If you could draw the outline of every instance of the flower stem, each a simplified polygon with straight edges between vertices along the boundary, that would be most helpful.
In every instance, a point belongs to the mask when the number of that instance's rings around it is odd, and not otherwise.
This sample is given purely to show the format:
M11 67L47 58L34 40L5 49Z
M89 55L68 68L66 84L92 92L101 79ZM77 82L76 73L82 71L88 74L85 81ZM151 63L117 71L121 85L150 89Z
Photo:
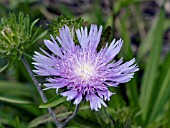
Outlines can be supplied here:
M76 115L78 111L79 107L79 103L77 106L76 104L76 107L72 115L67 119L66 120L62 125L60 128L64 128L68 122L72 120Z
M43 102L46 103L47 101L47 99L42 90L41 85L37 80L34 75L25 57L23 56L22 55L21 59L24 65L32 79L41 97ZM57 121L56 116L52 109L53 108L48 108L47 107L48 111L52 117L54 121L56 126L60 128L61 126L61 124Z

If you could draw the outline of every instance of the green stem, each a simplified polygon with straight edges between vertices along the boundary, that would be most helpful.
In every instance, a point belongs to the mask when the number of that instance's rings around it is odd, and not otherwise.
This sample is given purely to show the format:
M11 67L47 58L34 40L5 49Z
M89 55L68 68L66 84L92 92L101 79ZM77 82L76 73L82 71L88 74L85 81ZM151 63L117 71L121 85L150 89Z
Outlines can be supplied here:
M76 115L79 109L79 105L80 104L76 105L75 109L72 115L67 119L65 121L61 126L60 128L64 128L68 122L72 120Z
M41 85L37 80L34 75L27 61L23 55L22 55L21 59L30 76L32 79L40 95L44 103L48 102L47 101L47 99L42 90ZM48 108L47 107L48 111L52 117L54 121L56 126L60 128L61 126L61 124L57 121L56 116L52 109L53 108Z

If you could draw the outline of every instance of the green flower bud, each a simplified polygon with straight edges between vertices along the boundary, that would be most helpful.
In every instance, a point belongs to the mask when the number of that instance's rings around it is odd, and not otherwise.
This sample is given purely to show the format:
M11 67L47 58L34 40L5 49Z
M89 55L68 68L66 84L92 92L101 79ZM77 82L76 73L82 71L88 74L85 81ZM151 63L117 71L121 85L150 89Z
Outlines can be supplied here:
M54 36L59 35L59 28L60 28L65 25L67 25L70 29L71 30L74 26L74 30L75 29L82 27L84 23L84 20L81 18L74 19L74 20L67 17L61 16L60 15L57 19L52 22L53 23L48 25L49 28L49 32Z
M21 56L23 52L24 52L34 43L39 39L46 34L46 31L42 33L40 33L40 28L36 28L35 31L33 31L34 27L38 20L36 20L31 23L30 24L30 19L28 15L24 17L24 13L20 12L18 18L15 14L11 13L7 18L1 18L0 27L0 57L5 57L12 58L16 59L16 58L20 59Z

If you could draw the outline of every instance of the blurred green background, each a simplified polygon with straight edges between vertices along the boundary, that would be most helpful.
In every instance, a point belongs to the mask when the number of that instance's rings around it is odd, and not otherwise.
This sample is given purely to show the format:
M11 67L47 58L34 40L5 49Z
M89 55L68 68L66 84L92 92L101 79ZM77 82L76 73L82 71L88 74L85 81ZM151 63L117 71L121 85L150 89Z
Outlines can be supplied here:
M123 57L125 61L127 61L135 57L140 69L129 83L125 84L120 84L118 88L110 88L111 91L116 92L108 103L108 108L103 108L98 112L90 111L88 104L81 104L81 106L77 116L66 126L69 128L148 128L170 128L170 1L166 0L0 0L0 17L7 17L9 12L14 12L17 16L20 11L30 15L32 21L39 18L37 26L42 26L42 30L48 29L48 25L59 16L62 15L74 19L80 17L86 21L84 24L90 25L91 24L103 25L104 29L101 44L108 41L109 42L114 38L122 38L124 41L124 45L116 59ZM4 71L0 73L0 128L30 128L34 127L39 128L54 128L51 117L47 114L47 110L38 107L42 102L36 89L24 66L19 59L14 64ZM60 121L64 121L72 112L75 109L71 102L65 102L54 107L57 117ZM43 40L45 38L49 39L49 33L41 40L40 40L27 52L32 57L34 50L39 51L38 47L43 47ZM56 95L54 90L44 91L49 100ZM0 58L0 67L4 66L7 62L8 59ZM31 59L27 58L32 68ZM44 83L44 78L37 78Z

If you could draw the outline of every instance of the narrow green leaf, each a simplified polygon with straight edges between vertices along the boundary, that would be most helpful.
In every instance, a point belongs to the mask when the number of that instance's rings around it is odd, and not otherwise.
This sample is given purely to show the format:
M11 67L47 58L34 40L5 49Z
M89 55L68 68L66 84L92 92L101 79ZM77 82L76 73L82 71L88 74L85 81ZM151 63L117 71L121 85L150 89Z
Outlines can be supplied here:
M4 31L4 35L2 37L3 43L9 46L11 46L13 42L11 37L10 32L6 31Z
M139 101L138 91L137 87L138 89L137 85L138 87L137 83L137 79L135 76L131 81L126 84L127 94L130 101L130 106L137 108L139 107Z
M33 120L28 124L28 128L33 128L38 127L38 125L49 122L53 120L51 116L48 114L44 114L46 115L42 115L38 117ZM72 112L66 112L64 113L58 114L56 115L57 119L60 118L65 118L63 119L67 118L71 113L72 115Z
M23 23L22 22L24 18L24 16L23 12L19 12L19 19L18 17L19 23Z
M166 113L163 120L167 121L164 123L162 128L168 128L170 125L170 117L169 119L170 115L170 101L168 101L168 110L167 108Z
M95 24L99 24L103 26L104 26L104 22L105 23L103 18L104 16L103 12L101 10L100 3L97 1L96 0L93 4L94 14L93 12L94 16L93 21L97 23Z
M154 44L155 36L153 36L157 33L155 33L157 30L160 31L156 28L158 28L158 24L161 24L163 27L164 25L164 30L168 28L169 28L169 20L166 19L164 22L164 24L162 24L160 22L161 19L159 18L161 17L165 14L161 13L160 13L159 17L156 19L151 28L144 39L143 40L140 45L139 48L137 55L137 60L140 61L141 61L144 56L148 53L152 46L153 44L154 46L153 42ZM167 24L168 22L168 26Z
M96 117L98 121L102 128L106 128L108 124L109 124L111 120L110 121L110 117L105 108L101 108L99 112L95 112Z
M33 41L33 43L34 43L41 38L47 34L47 31L45 31L43 32L36 37Z
M72 10L68 9L68 7L66 5L62 4L58 4L58 9L60 10L61 14L66 15L64 16L74 17L75 14L74 14Z
M130 17L131 12L130 12L128 8L127 7L126 12L118 21L117 27L118 27L120 34L124 42L124 44L120 53L123 54L119 56L122 56L128 60L132 59L134 55L133 54L131 47L131 41L128 28L128 22L127 22L129 17ZM136 78L134 78L129 82L128 82L126 87L128 95L128 97L130 101L130 105L134 107L138 107L138 96L137 85Z
M137 2L142 2L142 0L118 0L120 1L115 1L114 8L114 13L117 14L122 8L130 6L132 4L139 3Z
M56 96L54 97L50 100L47 102L40 105L39 104L39 108L47 108L56 106L60 104L65 101L66 101L66 98L64 97L58 98L58 96Z
M158 71L157 72L159 62L160 60L160 55L162 40L163 35L163 31L164 13L164 9L160 10L160 13L158 17L158 21L155 29L154 30L154 31L150 37L151 39L152 37L152 43L151 41L152 46L151 51L149 57L149 59L145 70L144 75L142 79L141 92L140 100L140 104L142 111L142 120L144 121L143 125L144 123L146 125L152 108L154 95L152 95L152 94L154 90L156 85L155 83Z
M124 127L122 128L131 128L131 116L129 114L124 124Z
M123 53L123 56L127 59L132 59L133 55L133 53L131 47L131 41L129 33L127 24L129 23L127 22L130 15L130 13L129 9L126 9L126 14L123 15L120 19L119 21L118 19L118 28L120 32L120 34L124 42L124 44L122 48L124 50L121 50L121 53Z
M21 128L21 123L19 118L18 115L15 119L15 127L17 128Z
M0 73L3 71L9 66L10 62L9 60L8 63L2 67L0 67Z
M30 86L21 84L22 83L16 82L4 81L0 81L0 94L7 95L17 96L18 98L18 96L21 97L27 97L31 98L32 96L32 94L36 93L34 92L34 88Z
M38 29L37 30L34 34L32 38L32 42L25 47L26 48L27 48L33 44L38 40L47 34L47 31L45 31L40 34L39 31L40 33L40 28ZM39 34L39 35L38 36L38 34Z
M166 59L165 64L164 62L163 67L160 73L160 75L158 79L157 86L159 88L160 88L156 95L156 100L154 101L156 101L154 105L153 104L153 108L151 114L149 118L149 122L152 123L156 118L159 114L163 114L166 112L164 111L163 111L165 107L167 102L168 102L170 97L170 92L169 94L170 90L170 65L169 67L170 63L170 54L169 54Z
M26 30L25 28L27 37L28 39L29 37L30 32L29 34L30 31L30 19L28 15L27 15L25 19L26 19L26 23L24 24L26 28Z
M16 104L30 104L33 103L27 100L14 97L10 97L0 96L0 101L2 101Z
M37 19L33 21L30 28L30 35L32 35L32 32L35 25L39 20L40 19Z
M40 115L42 116L37 117L31 121L28 125L28 128L38 127L38 125L49 122L53 121L52 117L48 114L43 114L45 115ZM60 121L60 120L64 120L70 115L74 112L72 111L68 111L70 112L62 112L64 113L61 112L56 114L57 119ZM80 107L79 112L83 111L84 109L84 111L89 110L89 106L82 106L84 107Z

